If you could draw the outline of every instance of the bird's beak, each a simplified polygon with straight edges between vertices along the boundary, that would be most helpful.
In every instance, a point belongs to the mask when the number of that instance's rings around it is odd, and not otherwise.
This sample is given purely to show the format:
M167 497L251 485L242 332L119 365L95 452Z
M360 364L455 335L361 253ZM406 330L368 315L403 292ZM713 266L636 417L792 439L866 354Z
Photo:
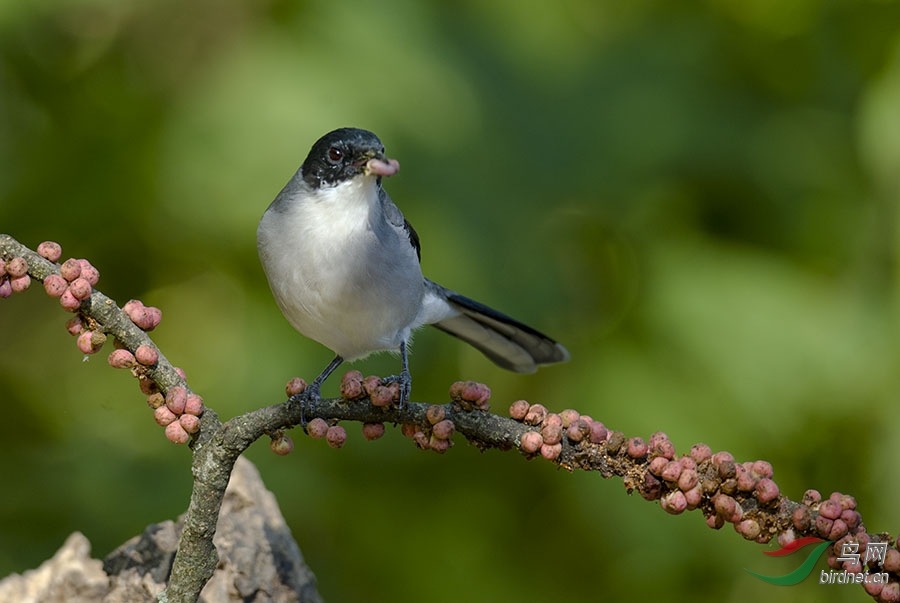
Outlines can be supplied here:
M396 174L399 170L400 166L397 160L388 158L381 153L373 153L371 157L360 162L362 166L365 175L385 176L389 177Z

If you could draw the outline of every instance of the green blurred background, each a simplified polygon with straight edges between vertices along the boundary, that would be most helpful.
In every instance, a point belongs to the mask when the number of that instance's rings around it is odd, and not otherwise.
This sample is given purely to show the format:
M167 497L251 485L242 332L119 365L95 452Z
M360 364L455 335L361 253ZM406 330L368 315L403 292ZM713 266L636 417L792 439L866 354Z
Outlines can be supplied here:
M441 402L454 379L478 379L491 385L496 412L522 396L556 410L573 406L632 436L665 430L681 452L700 440L744 460L768 459L783 492L797 500L806 488L854 493L871 531L900 531L898 469L898 207L900 196L900 3L887 1L743 0L599 2L595 0L417 2L41 0L0 2L0 229L33 247L46 238L61 242L65 256L88 257L101 271L100 289L122 303L135 296L164 310L154 338L224 418L283 399L283 384L295 374L312 379L332 356L288 327L271 298L254 251L256 221L322 133L347 124L375 130L404 168L386 187L422 236L424 270L431 278L535 325L568 345L573 361L526 377L503 372L465 345L432 329L418 333L413 351L414 399ZM767 558L729 529L709 531L698 512L674 517L594 474L569 474L514 454L481 453L461 442L445 457L419 452L395 430L371 444L350 424L350 440L340 452L295 433L295 454L276 458L262 441L247 452L278 499L327 601L490 601L629 598L710 601L865 601L861 588L817 585L814 576L795 588L770 586L743 572L744 566L769 575L794 570L800 560ZM107 368L104 352L85 362L62 327L67 317L39 288L0 302L0 477L0 576L38 566L74 529L85 532L99 558L149 524L183 513L190 490L189 451L166 442L128 374ZM387 355L356 363L366 373L395 373L398 361Z

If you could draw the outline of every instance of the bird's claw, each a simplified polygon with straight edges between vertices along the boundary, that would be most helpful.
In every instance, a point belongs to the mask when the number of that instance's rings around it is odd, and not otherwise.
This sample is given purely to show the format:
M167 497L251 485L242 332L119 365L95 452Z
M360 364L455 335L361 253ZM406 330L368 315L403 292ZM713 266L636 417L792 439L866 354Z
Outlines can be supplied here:
M398 408L403 409L407 401L409 401L411 392L411 375L409 371L405 369L398 375L394 375L386 377L382 380L382 384L399 383L399 395Z
M289 398L290 403L300 404L301 414L301 420L300 424L305 432L308 422L306 415L306 410L308 405L312 409L321 398L320 389L320 384L312 383L302 392L294 395Z

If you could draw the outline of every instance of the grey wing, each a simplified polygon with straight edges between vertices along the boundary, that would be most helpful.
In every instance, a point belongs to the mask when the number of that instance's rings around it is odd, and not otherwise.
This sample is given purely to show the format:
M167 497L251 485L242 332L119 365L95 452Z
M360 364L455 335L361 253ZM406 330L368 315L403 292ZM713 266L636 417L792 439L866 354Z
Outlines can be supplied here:
M416 250L417 257L421 262L421 248L419 238L417 233L409 222L405 218L401 211L391 199L387 192L381 187L379 194L384 214L389 223L396 227L401 228L407 235L411 244Z
M502 368L521 373L535 372L540 365L564 362L570 358L569 352L559 343L529 326L487 306L426 279L426 306L447 309L442 312L433 312L430 324L469 343Z

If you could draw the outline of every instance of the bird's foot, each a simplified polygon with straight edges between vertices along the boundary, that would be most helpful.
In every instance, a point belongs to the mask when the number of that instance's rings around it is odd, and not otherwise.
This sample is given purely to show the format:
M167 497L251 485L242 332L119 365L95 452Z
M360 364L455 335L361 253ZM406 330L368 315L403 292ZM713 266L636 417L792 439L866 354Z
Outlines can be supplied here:
M386 377L382 379L382 384L387 385L387 384L396 383L399 385L399 397L398 408L403 409L411 394L411 374L407 369L403 369L399 375L394 375Z
M308 422L306 414L307 406L311 410L315 408L316 404L321 400L320 384L313 382L306 387L302 392L290 396L289 402L300 405L301 413L301 420L300 424L305 432Z

